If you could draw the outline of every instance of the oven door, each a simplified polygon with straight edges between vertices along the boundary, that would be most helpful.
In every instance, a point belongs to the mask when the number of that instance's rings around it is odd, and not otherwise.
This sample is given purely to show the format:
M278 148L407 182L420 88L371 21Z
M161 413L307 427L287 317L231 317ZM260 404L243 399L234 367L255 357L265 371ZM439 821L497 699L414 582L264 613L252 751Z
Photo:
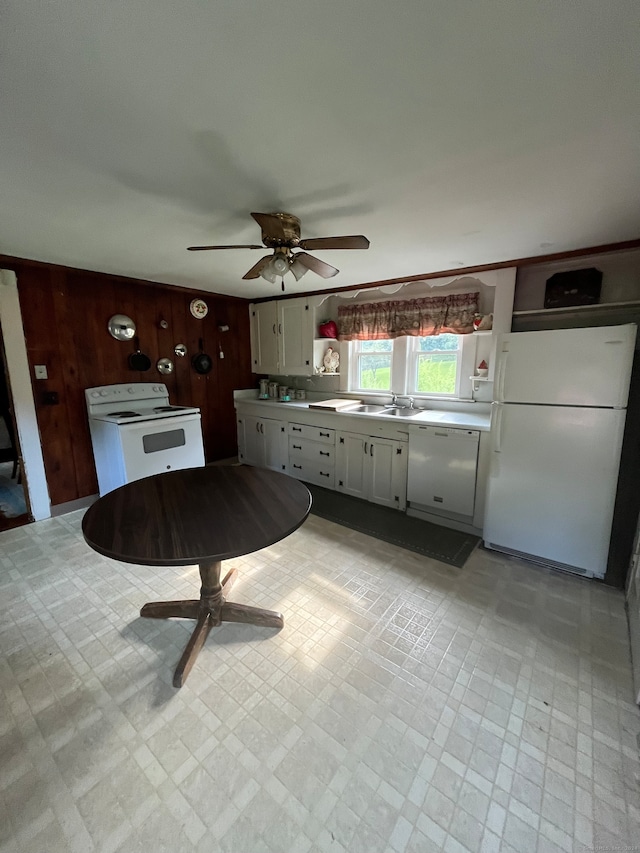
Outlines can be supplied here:
M166 471L203 466L205 463L200 414L182 415L120 425L119 431L126 481L129 482Z

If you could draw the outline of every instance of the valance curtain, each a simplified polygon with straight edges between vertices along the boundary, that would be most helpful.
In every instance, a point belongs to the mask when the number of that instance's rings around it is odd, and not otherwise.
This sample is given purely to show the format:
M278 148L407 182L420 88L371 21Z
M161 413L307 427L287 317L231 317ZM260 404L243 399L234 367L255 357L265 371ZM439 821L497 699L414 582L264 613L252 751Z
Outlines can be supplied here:
M408 336L429 336L447 333L458 334L468 334L473 332L473 319L478 310L478 292L440 296L435 296L399 301L385 301L373 303L340 306L338 312L339 340L375 340Z

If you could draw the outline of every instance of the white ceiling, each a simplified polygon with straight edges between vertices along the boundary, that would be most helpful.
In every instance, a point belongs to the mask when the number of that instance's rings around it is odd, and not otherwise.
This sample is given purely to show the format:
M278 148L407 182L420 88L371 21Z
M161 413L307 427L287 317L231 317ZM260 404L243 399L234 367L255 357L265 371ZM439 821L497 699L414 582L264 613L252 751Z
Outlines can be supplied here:
M635 0L534 0L399 0L111 0L105 4L80 0L4 0L0 17L0 253L248 297L278 295L281 285L241 277L263 254L254 250L187 253L187 245L260 242L260 231L249 212L289 211L302 219L302 237L365 234L372 243L368 251L316 251L315 256L340 268L340 275L326 281L309 272L298 284L290 273L285 279L287 293L327 289L632 239L640 237L640 4Z

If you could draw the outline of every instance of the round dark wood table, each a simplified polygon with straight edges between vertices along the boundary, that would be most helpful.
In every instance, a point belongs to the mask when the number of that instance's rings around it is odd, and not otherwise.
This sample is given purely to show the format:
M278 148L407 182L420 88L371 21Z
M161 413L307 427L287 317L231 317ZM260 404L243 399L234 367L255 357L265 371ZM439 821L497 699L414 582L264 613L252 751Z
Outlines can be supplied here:
M223 560L260 550L288 536L304 522L310 511L311 495L304 484L284 474L245 466L207 466L163 473L129 483L101 497L86 512L81 525L85 540L96 552L123 562L156 566L180 566L198 564L202 583L199 600L149 602L141 608L141 616L153 618L190 618L196 620L196 626L174 674L173 686L182 687L211 629L223 621L240 622L282 628L284 623L281 613L226 601L226 597L237 575L232 569L221 582L221 564Z

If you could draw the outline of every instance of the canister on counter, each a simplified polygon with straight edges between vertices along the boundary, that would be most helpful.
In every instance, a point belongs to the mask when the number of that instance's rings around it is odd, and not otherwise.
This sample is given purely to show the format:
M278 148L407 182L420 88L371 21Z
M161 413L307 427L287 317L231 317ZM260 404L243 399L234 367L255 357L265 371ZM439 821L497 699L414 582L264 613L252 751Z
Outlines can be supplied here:
M296 400L305 400L306 398L306 390L304 389L296 389L295 396Z
M279 387L277 382L270 382L268 386L268 390L269 398L278 399Z
M280 401L288 401L289 399L287 386L283 385L278 386L279 397Z

